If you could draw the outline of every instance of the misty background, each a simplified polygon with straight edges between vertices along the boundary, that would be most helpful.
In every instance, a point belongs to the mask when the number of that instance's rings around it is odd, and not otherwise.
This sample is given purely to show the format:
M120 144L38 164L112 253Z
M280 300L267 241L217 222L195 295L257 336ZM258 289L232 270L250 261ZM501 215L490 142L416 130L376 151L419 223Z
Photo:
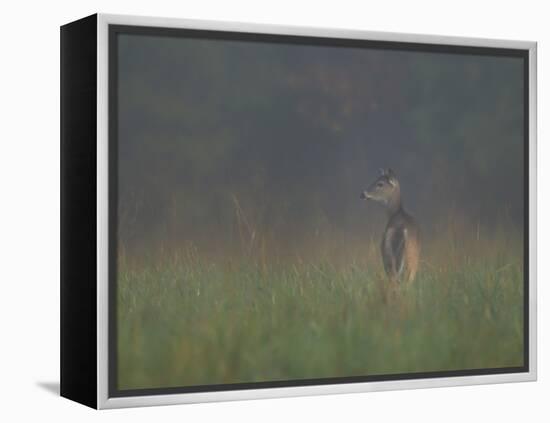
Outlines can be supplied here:
M118 40L119 241L126 250L134 251L190 244L207 253L264 249L276 252L303 249L337 239L350 245L365 239L378 239L385 223L384 213L377 205L360 201L359 194L377 177L379 167L392 167L400 181L405 209L416 217L426 238L434 239L451 218L461 222L461 231L490 233L500 221L513 231L523 230L523 60L518 58L236 41L230 41L120 34Z

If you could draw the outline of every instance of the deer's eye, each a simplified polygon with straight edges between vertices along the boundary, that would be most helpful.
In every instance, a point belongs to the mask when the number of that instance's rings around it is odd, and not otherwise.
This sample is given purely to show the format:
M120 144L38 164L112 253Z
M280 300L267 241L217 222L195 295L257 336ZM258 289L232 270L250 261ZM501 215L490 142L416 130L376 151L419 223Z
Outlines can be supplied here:
M375 185L378 187L382 187L383 186L383 182L379 182Z

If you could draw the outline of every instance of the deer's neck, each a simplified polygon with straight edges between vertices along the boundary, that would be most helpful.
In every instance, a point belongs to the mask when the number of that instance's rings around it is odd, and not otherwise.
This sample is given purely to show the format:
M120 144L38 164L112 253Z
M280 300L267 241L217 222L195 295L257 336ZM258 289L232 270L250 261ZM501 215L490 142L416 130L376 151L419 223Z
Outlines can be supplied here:
M402 210L401 198L400 191L399 187L398 187L390 198L387 204L386 208L388 213L388 217L390 217L390 218L401 210Z

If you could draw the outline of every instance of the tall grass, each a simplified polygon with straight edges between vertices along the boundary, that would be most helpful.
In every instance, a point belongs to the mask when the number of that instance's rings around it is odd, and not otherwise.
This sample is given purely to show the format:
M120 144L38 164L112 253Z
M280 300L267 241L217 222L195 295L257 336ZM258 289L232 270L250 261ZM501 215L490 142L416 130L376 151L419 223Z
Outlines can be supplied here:
M354 247L338 253L343 259L333 260L330 254L313 257L278 260L266 258L261 250L232 258L209 257L190 247L135 260L120 253L118 270L118 388L127 389L332 377L521 366L523 361L523 267L520 242L498 233L483 237L477 231L471 240L460 241L443 236L439 243L433 242L423 253L423 260L417 280L390 292L381 267L376 245L367 245L361 251Z

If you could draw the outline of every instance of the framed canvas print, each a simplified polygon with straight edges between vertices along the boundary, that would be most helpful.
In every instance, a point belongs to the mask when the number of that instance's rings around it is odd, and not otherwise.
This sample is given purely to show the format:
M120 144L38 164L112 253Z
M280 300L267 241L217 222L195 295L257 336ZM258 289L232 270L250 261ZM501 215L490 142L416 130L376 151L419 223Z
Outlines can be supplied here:
M61 27L61 395L95 408L102 408L536 380L536 43L523 42L95 14Z

